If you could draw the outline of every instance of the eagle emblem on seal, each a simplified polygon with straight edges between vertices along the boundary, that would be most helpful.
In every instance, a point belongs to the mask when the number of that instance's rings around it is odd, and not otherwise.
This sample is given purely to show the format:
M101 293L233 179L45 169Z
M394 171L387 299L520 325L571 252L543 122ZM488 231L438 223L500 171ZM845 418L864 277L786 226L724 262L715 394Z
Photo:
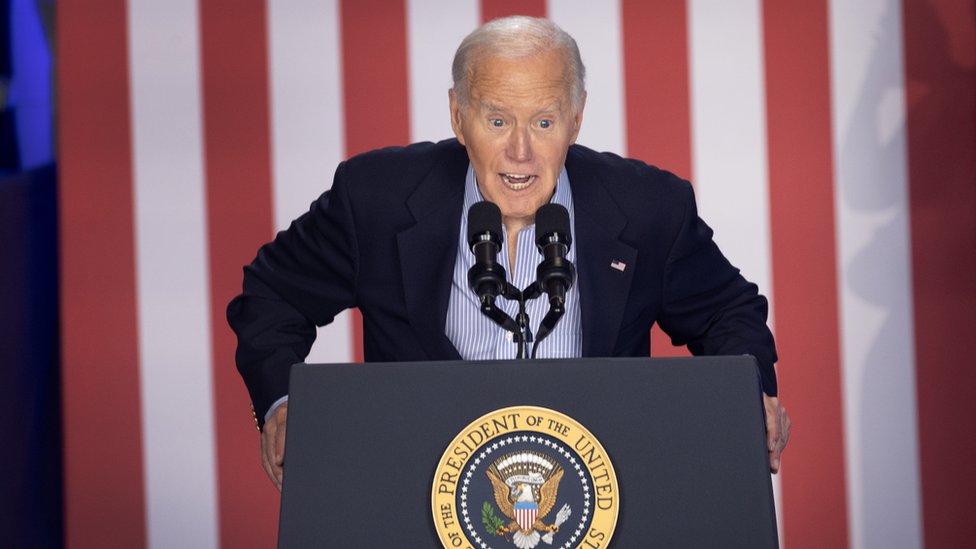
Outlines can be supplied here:
M513 544L520 549L533 549L541 541L552 545L554 534L558 533L560 525L567 520L571 513L569 505L563 504L552 524L546 524L544 520L556 504L560 481L564 473L562 466L549 456L540 452L520 451L501 456L486 469L486 474L491 481L495 503L503 515L509 519L508 524L494 514L490 504L486 501L483 507L483 521L491 532L508 540L509 534Z

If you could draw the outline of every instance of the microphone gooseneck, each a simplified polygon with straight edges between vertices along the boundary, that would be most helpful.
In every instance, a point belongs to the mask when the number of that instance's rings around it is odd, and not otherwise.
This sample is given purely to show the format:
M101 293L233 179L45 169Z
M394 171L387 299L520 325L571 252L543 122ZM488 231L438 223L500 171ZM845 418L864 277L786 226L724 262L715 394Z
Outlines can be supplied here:
M468 285L478 297L481 312L498 325L513 334L513 338L517 344L517 358L526 358L525 343L531 339L521 293L507 281L505 269L496 260L502 244L502 231L501 212L497 205L486 201L475 203L469 210L467 242L475 258L475 264L468 270ZM520 314L517 322L494 304L500 295L505 298L518 300L520 305Z
M534 358L540 342L550 334L565 312L566 294L575 280L575 267L567 257L572 241L570 220L567 209L559 204L552 203L542 206L536 213L536 246L544 258L537 268L537 288L548 295L550 308L540 324L532 351L532 357Z
M575 280L575 267L567 258L572 241L569 214L565 207L554 203L543 205L536 213L536 246L544 258L537 268L537 282L542 290L548 293L551 307L564 307L566 293Z

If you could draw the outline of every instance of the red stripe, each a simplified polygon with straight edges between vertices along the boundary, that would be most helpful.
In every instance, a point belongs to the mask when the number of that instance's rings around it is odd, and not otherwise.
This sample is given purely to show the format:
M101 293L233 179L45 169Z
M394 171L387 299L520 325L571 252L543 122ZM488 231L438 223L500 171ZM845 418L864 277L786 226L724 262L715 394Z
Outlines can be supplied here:
M688 55L687 9L684 1L670 2L648 2L641 0L621 0L621 13L624 48L624 69L627 122L628 155L660 166L685 178L690 178L692 169L690 101Z
M276 541L279 495L261 468L258 436L251 416L249 398L233 364L236 341L225 319L226 304L240 291L242 267L253 259L256 249L273 236L266 19L263 0L210 0L199 3L204 128L213 357L214 405L220 542L223 547L271 547Z
M126 12L124 0L100 0L96 2L61 2L58 7L59 160L60 166L61 320L65 495L65 543L70 548L144 547L146 536L135 275L132 164Z
M972 435L972 421L976 414L976 371L971 353L964 345L976 334L976 159L976 18L971 0L904 1L903 6L905 67L906 74L909 176L916 361L924 539L926 547L959 547L971 545L976 535L976 524L971 515L976 506L976 439Z
M410 140L406 9L404 0L345 0L340 3L343 61L343 80L346 152L350 156L380 147L408 144ZM353 319L355 361L363 361L362 340L362 319L357 309Z
M691 178L691 120L690 116L687 19L687 10L685 1L665 2L648 2L640 0L621 0L621 13L624 48L624 71L627 123L628 156L640 159L673 172L684 178ZM689 356L686 346L675 347L656 324L651 332L651 347L653 356Z
M481 21L487 22L497 18L513 15L526 15L536 17L546 17L546 4L545 0L482 0L481 5Z
M784 401L798 429L784 458L785 467L782 482L785 545L794 548L846 547L848 543L839 334L839 318L833 200L833 179L827 0L784 0L764 3L764 22L769 168L770 219L777 344L783 367L779 371Z

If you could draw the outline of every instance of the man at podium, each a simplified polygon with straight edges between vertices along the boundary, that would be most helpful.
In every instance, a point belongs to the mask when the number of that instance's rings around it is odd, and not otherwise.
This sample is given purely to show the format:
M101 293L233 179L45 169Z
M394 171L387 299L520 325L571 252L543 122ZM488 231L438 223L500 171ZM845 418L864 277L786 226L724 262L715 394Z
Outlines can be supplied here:
M247 386L259 425L263 466L276 486L281 488L289 367L305 359L315 338L315 327L327 324L342 310L358 306L364 319L364 356L367 361L514 359L517 340L528 341L537 333L535 357L649 356L651 327L656 321L675 343L686 345L696 355L754 355L760 366L766 408L770 470L776 472L789 435L790 419L777 401L774 340L767 326L767 301L718 250L709 227L698 216L691 184L670 173L640 162L576 145L586 101L585 72L575 40L549 20L513 16L484 24L465 38L455 54L449 112L455 139L372 151L347 160L338 166L332 187L286 230L260 249L255 260L245 268L243 291L228 306L228 320L238 336L237 366ZM486 269L516 289L533 287L545 261L576 267L559 294L560 316L542 341L540 331L553 296L521 294L519 299L492 298L496 319L484 315L485 295L467 276L474 269ZM561 206L569 220L560 231L537 235L536 212L552 203ZM481 202L492 202L500 213L501 227L479 233L467 212ZM501 325L500 316L524 320L518 333ZM558 258L539 256L545 242L553 241Z

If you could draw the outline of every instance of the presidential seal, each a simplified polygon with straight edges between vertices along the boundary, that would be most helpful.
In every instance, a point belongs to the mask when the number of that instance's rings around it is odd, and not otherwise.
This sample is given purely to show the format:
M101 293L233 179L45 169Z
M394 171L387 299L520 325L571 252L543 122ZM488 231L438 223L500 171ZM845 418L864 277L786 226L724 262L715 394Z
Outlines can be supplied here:
M459 433L446 449L436 469L432 491L432 511L436 530L444 548L488 549L552 547L561 549L606 547L615 528L619 504L618 486L612 465L606 452L593 435L575 420L557 411L533 406L517 406L497 410L478 418Z

